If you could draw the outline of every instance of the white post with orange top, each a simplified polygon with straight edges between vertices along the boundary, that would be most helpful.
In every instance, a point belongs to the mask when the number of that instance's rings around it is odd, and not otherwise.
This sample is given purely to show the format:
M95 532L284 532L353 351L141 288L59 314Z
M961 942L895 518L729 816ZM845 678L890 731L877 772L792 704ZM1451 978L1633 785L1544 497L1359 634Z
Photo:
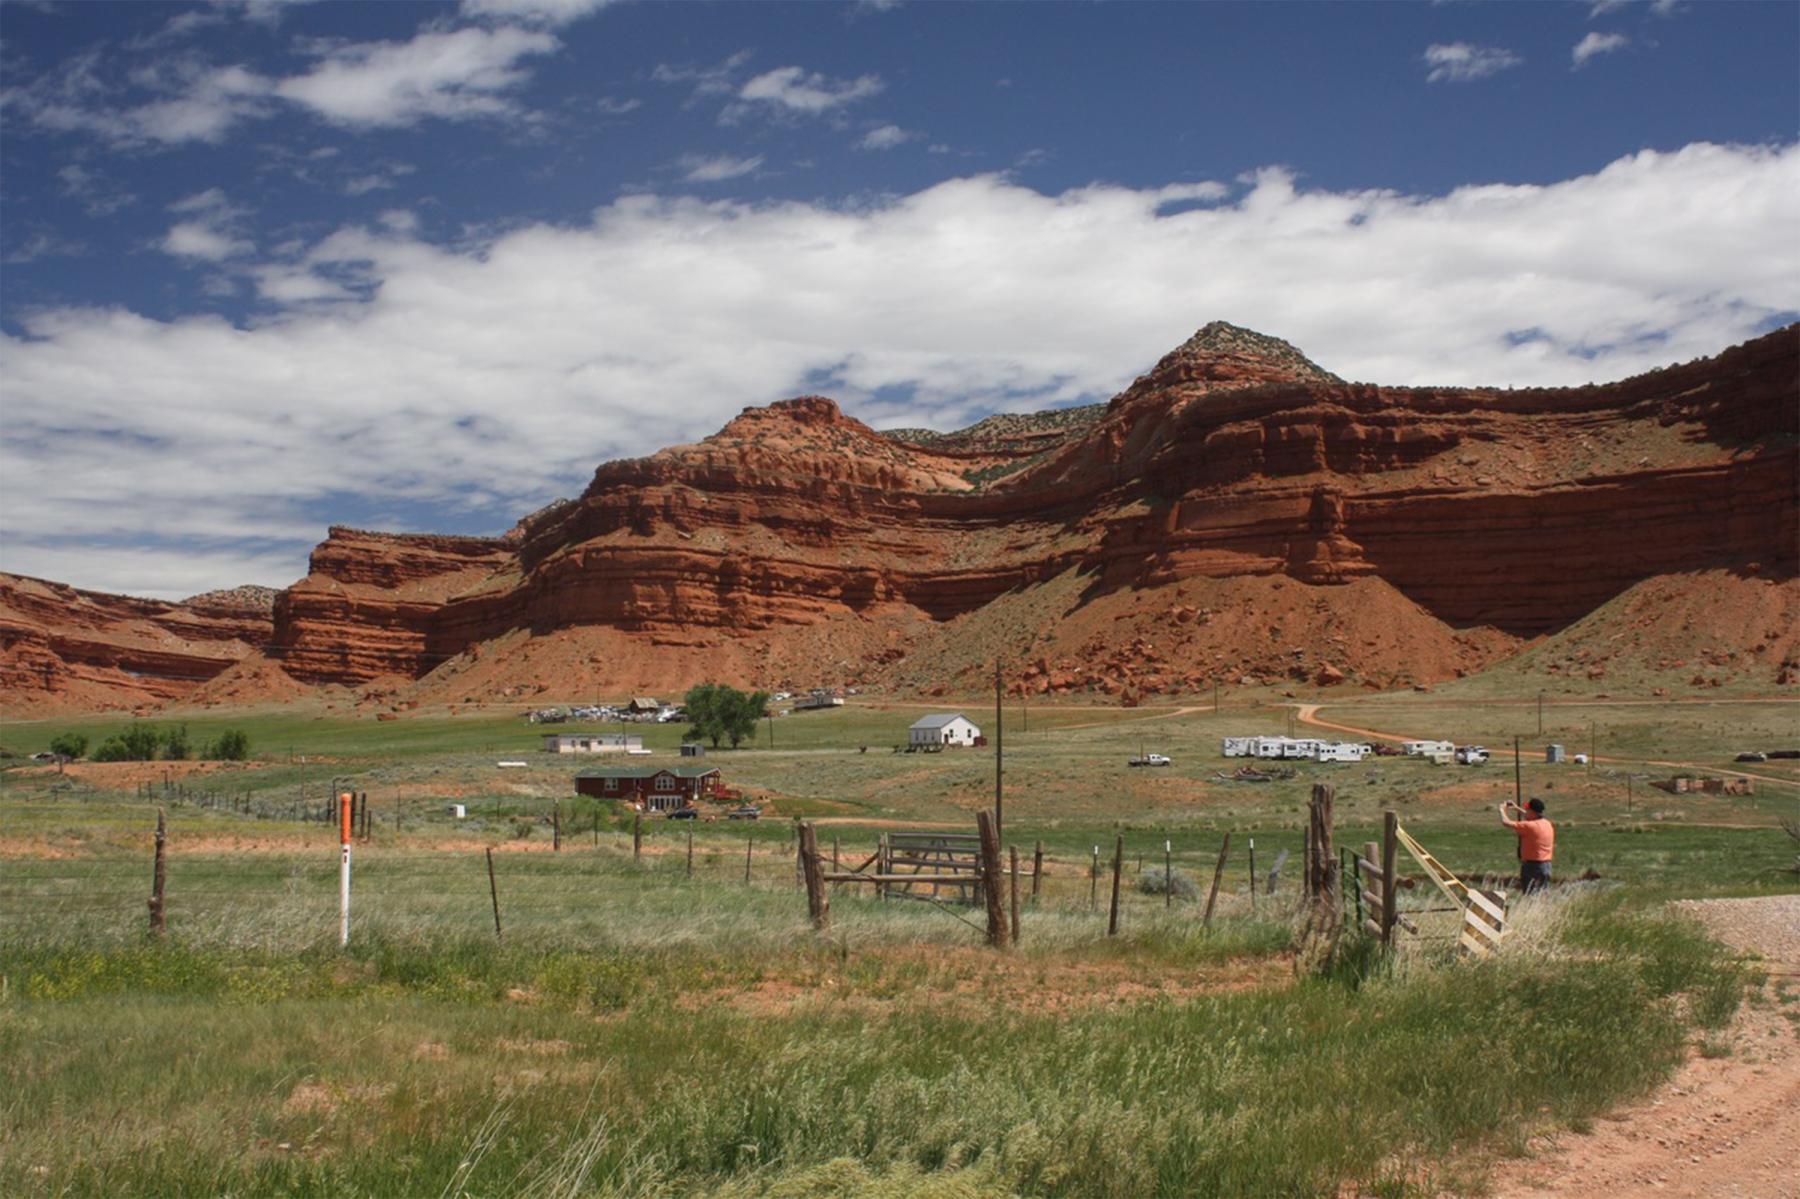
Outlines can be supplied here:
M346 792L339 795L341 843L340 896L341 917L340 948L347 947L349 938L350 925L351 849L353 799L350 793Z

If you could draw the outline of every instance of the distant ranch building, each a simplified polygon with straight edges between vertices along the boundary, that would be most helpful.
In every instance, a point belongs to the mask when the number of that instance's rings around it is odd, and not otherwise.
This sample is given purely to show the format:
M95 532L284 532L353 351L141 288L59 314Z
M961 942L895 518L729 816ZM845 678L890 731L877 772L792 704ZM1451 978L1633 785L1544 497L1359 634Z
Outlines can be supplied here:
M657 811L676 810L703 799L711 799L721 788L721 771L717 768L684 765L658 768L596 767L581 771L576 777L576 793L599 798L627 800Z
M642 736L633 734L593 734L574 733L570 734L546 734L543 738L543 753L626 753L643 750Z
M961 714L933 714L921 718L909 727L909 744L916 746L974 746L981 743L981 733L978 727Z

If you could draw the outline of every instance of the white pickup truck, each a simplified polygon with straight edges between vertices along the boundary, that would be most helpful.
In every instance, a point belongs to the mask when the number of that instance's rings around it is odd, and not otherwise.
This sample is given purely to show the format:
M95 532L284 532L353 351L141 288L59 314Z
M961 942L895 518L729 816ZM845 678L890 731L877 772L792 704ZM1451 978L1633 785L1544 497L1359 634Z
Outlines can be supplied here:
M1456 763L1464 765L1484 765L1488 763L1490 757L1489 752L1485 747L1477 746L1461 746L1454 751Z
M1128 767L1166 767L1171 765L1171 759L1166 755L1155 753L1150 753L1128 759Z

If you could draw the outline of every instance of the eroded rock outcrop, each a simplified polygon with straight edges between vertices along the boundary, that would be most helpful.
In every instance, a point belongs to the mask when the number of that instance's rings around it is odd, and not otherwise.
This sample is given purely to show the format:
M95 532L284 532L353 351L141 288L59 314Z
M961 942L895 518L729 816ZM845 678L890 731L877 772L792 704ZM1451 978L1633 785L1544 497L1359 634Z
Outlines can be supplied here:
M1204 689L1213 679L1379 686L1423 683L1482 668L1656 580L1755 578L1777 605L1796 594L1800 331L1792 326L1709 359L1602 386L1567 389L1388 388L1338 379L1284 342L1216 321L1169 354L1106 405L1055 418L1008 418L953 435L879 434L817 395L747 410L706 441L600 467L582 496L532 513L503 539L387 535L336 528L314 553L309 576L276 599L268 659L307 683L360 683L383 676L422 679L416 689L455 698L575 684L673 689L707 677L740 682L873 679L921 690L953 681L999 653L1043 664L1021 687L1139 696ZM1794 652L1763 637L1754 654Z
M25 576L0 574L0 694L12 711L40 713L135 707L179 699L269 643L272 635L272 590L247 587L194 597L183 602L165 602L89 591Z

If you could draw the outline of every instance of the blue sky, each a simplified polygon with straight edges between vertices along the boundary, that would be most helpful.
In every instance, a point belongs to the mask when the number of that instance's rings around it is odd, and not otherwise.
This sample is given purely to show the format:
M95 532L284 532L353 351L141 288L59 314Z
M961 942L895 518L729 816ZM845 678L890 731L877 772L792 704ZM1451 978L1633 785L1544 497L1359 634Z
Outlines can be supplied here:
M742 407L817 389L875 425L959 426L990 412L1102 400L1203 323L1224 318L1286 337L1338 374L1387 383L1569 384L1616 378L1717 350L1791 319L1800 308L1800 5L1786 3L1100 4L602 4L578 0L466 0L462 3L0 3L0 567L102 589L172 596L239 582L290 583L328 524L496 533L553 496L577 494L598 462L706 436Z

